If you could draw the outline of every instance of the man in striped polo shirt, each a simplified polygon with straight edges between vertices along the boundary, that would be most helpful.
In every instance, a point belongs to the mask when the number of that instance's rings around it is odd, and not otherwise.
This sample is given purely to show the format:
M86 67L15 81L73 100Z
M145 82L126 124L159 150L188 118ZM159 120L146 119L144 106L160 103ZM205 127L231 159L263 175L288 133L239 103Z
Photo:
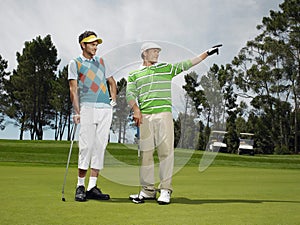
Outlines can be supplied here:
M142 189L139 194L130 195L130 199L156 199L156 194L154 174L154 165L153 154L156 147L160 164L159 167L160 183L158 188L160 192L160 197L156 200L160 204L169 204L172 191L172 177L174 162L174 129L172 113L171 84L172 78L184 71L188 70L193 66L198 64L208 56L219 52L218 46L215 46L196 57L176 64L162 63L158 63L158 59L161 48L158 44L150 42L142 44L141 51L141 55L143 63L140 69L135 71L130 72L127 85L127 98L128 104L133 108L133 118L140 131L140 145L141 155L140 182Z

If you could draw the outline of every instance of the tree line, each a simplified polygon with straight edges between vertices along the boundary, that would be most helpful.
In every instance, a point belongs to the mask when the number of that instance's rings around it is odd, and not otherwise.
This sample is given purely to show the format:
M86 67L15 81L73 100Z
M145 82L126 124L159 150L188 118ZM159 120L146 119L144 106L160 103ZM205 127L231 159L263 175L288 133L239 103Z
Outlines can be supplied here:
M232 153L236 152L239 144L239 133L244 132L254 133L256 151L260 153L272 153L283 154L299 152L299 127L300 113L299 109L300 79L300 0L287 0L279 5L280 11L271 10L269 16L262 19L262 24L256 27L261 33L252 40L248 41L231 62L225 65L214 65L204 74L198 74L194 72L185 75L185 83L182 87L186 92L185 111L180 113L175 120L175 144L180 147L187 148L205 149L208 141L211 130L223 130L227 131L225 138L227 145L227 151ZM60 61L57 55L57 50L51 40L51 35L43 38L39 36L32 40L25 43L22 53L17 52L17 68L11 72L7 72L7 61L0 56L0 129L5 129L8 121L19 127L20 132L19 139L23 139L24 132L29 131L32 140L42 140L45 129L54 129L54 140L63 140L64 133L70 140L72 107L69 96L69 90L67 76L67 66L57 72ZM126 143L126 132L130 124L130 110L125 100L126 78L117 82L118 90L118 105L115 109L112 130L116 135L119 142Z
M196 117L205 119L199 122L199 135L195 146L200 149L204 149L207 142L207 136L211 128L216 129L220 127L226 127L227 132L225 139L229 152L236 152L239 144L239 133L244 132L255 133L256 152L281 154L294 153L299 153L299 121L300 117L299 110L300 82L300 0L288 0L280 4L280 11L270 10L270 17L264 17L261 25L256 26L261 33L252 40L248 41L231 63L219 66L214 64L199 81L194 73L184 77L187 83L183 87L187 92L193 103L196 110ZM245 100L238 102L238 97Z

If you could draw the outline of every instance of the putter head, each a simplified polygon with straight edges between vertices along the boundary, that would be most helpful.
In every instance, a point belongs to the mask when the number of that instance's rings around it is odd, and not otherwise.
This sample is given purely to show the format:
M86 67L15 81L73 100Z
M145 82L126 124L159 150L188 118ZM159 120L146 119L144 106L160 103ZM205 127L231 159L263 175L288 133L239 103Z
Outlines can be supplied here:
M140 199L138 196L137 198L133 198L132 201L133 203L137 204L141 204L145 202L144 199Z
M66 202L64 201L66 201L64 197L63 196L62 201Z

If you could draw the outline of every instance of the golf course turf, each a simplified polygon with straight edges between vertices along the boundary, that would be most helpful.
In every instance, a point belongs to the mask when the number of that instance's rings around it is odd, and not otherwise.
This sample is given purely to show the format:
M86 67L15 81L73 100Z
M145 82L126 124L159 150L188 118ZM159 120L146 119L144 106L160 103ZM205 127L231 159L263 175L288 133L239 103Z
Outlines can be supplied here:
M159 205L153 200L147 201L143 204L134 204L128 198L129 194L137 193L139 188L136 184L136 174L131 174L132 168L137 166L136 146L130 146L119 144L109 143L107 155L112 155L120 164L111 163L109 159L102 173L106 176L98 178L98 185L104 193L109 193L112 199L108 201L96 201L92 200L82 203L74 201L75 186L77 181L77 163L78 147L75 143L72 155L65 188L65 203L61 199L61 192L70 143L66 141L59 142L51 141L24 141L0 140L0 168L1 172L0 201L0 224L92 224L198 224L243 225L248 224L289 225L300 224L300 155L283 156L275 155L240 156L236 155L219 153L211 165L204 172L199 172L199 163L204 151L193 151L178 149L174 156L179 158L187 153L187 163L183 163L173 178L173 186L174 190L170 205ZM128 184L118 182L118 174L127 174L124 180L128 180ZM124 167L123 163L130 166Z

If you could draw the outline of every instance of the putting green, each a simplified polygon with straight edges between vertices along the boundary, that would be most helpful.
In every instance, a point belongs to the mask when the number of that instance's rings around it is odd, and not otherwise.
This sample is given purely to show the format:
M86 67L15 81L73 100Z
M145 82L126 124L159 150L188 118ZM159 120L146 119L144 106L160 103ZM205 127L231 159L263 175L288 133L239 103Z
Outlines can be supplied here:
M103 178L99 178L99 185L103 191L110 194L112 199L108 201L90 201L82 203L73 201L77 174L77 170L73 167L69 168L65 192L66 203L61 200L61 190L65 171L65 167L35 166L22 166L0 163L1 176L0 199L1 203L0 210L0 221L1 225L10 224L28 224L32 225L55 224L90 224L173 224L220 224L225 225L266 224L299 224L300 218L300 197L299 193L300 181L300 174L298 169L277 169L233 167L229 166L211 167L200 173L197 166L186 166L178 173L173 178L174 193L172 195L172 204L163 206L159 205L154 201L149 201L144 204L136 205L128 200L129 194L138 192L138 187L122 185Z

